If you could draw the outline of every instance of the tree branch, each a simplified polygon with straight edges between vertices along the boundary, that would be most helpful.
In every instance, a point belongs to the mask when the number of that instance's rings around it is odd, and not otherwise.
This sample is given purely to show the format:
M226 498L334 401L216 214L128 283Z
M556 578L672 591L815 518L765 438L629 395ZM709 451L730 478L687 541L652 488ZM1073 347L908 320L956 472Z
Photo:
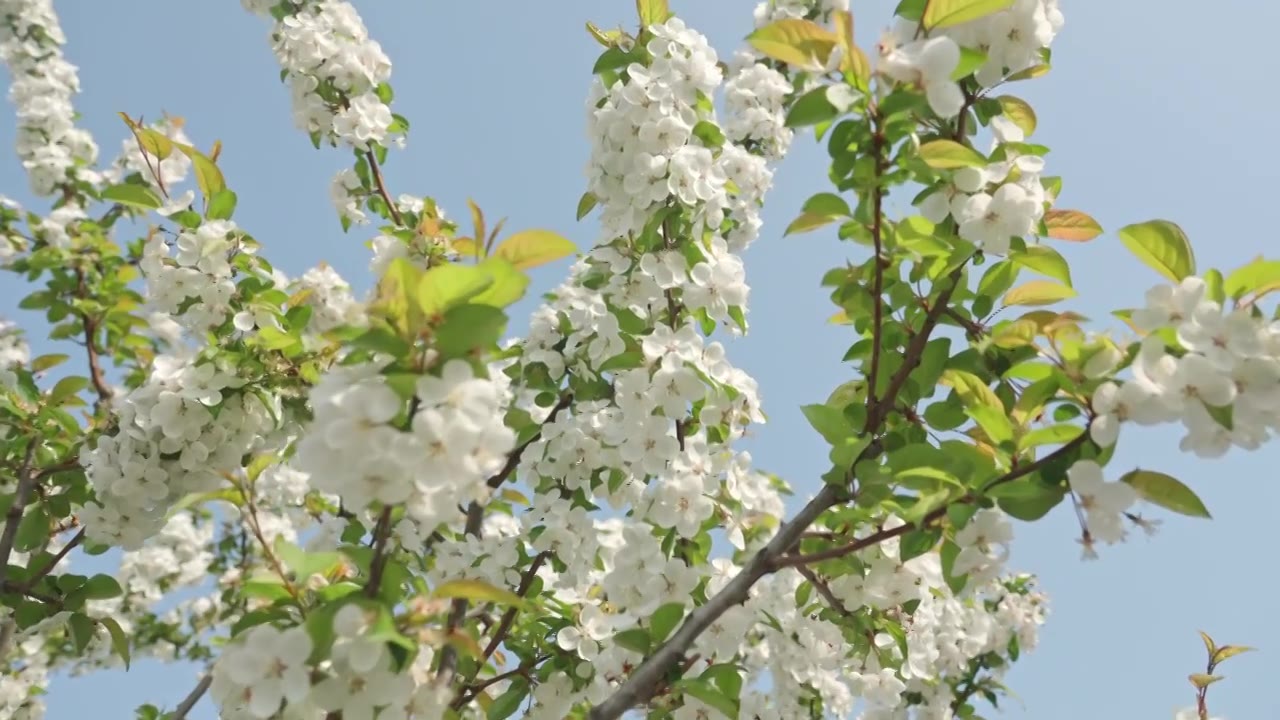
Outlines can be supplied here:
M199 701L211 685L212 679L212 673L210 672L204 675L193 689L172 713L168 716L169 720L184 720L192 709Z
M440 662L437 672L437 682L446 683L452 678L456 667L457 657L457 650L454 644L450 643L442 649ZM457 598L452 601L450 613L448 617L445 632L446 639L454 633L461 625L466 615L469 603L466 598ZM472 502L468 508L465 534L480 538L484 509L478 502Z
M398 226L403 226L403 220L386 187L383 175L381 169L374 152L370 149L365 152L365 158L369 165L374 178L377 191L387 206L392 218ZM477 243L481 243L483 239L477 239Z
M6 514L6 521L0 537L0 585L4 584L7 578L7 569L18 529L31 493L36 483L36 476L32 471L32 464L38 443L36 438L32 438L29 443L22 463L17 474L17 485L13 501Z
M370 598L376 598L379 592L382 576L384 572L387 560L386 546L391 532L391 506L387 506L382 510L374 529L374 552L370 565L370 572L368 582L365 588L365 595Z
M882 233L883 214L882 209L883 192L881 186L881 179L885 169L884 146L886 139L881 127L881 119L878 109L873 109L873 121L872 150L874 161L873 214L871 232L873 241L874 265L872 294L873 298L873 312L872 345L869 372L867 378L867 393L866 400L868 411L878 404L876 387L878 383L883 329L883 285L884 267Z
M538 432L508 454L507 462L499 472L487 480L488 488L495 489L502 485L514 472L518 466L526 449L541 437L541 427ZM572 393L566 392L552 409L547 418L543 423L544 427L554 421L557 416L570 405L573 399Z
M55 554L51 561L35 573L30 576L21 586L22 591L28 590L53 570L70 551L76 547L84 540L86 530L83 527L74 537Z

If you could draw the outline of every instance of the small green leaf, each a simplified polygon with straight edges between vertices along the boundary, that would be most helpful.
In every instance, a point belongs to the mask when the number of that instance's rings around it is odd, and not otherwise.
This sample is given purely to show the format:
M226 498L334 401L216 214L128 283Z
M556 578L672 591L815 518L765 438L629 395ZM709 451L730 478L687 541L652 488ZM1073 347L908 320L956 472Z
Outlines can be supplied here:
M518 711L529 693L530 688L527 680L519 677L513 679L509 688L495 699L486 711L486 720L504 720Z
M804 204L802 208L803 212L836 217L851 217L852 212L847 202L838 195L831 193L819 193L810 197Z
M966 167L985 167L988 163L987 159L975 150L955 141L942 139L926 143L919 148L919 155L926 164L935 169L954 169Z
M1256 651L1256 648L1246 646L1224 645L1214 651L1212 657L1212 662L1216 665L1230 658L1240 654Z
M237 195L232 191L228 189L222 189L214 194L210 199L206 211L206 216L210 219L229 219L233 216L237 203Z
M92 619L80 612L77 612L70 615L68 622L69 629L77 652L82 653L92 639L95 632L95 624Z
M647 28L652 25L660 24L666 22L671 15L667 0L636 0L637 10L641 25Z
M982 18L1009 8L1014 4L1014 0L931 0L927 4L921 21L922 25L930 30L950 27Z
M578 203L576 211L576 219L581 220L592 211L598 203L598 199L592 192L587 192L583 194Z
M507 315L500 309L489 305L469 303L451 308L445 313L444 319L436 330L435 337L437 349L449 356L463 356L476 349L492 346L500 340L507 324Z
M1064 258L1052 248L1044 245L1028 245L1025 250L1011 253L1009 257L1014 262L1033 271L1062 282L1068 287L1072 287L1072 283L1069 266Z
M1054 444L1064 444L1073 440L1083 433L1085 429L1078 425L1064 423L1036 429L1023 436L1018 443L1018 451L1040 446Z
M83 587L86 592L86 599L96 600L113 598L123 594L123 590L115 578L104 574L98 574L90 577Z
M423 274L417 285L416 298L420 311L428 317L437 316L455 306L467 301L483 292L493 284L495 278L482 267L456 264L445 264L431 268Z
M647 655L650 649L650 636L648 632L642 629L637 628L620 632L614 635L612 639L618 645L624 648L643 655Z
M509 306L522 298L530 282L529 276L515 268L511 263L501 258L489 257L477 266L491 275L494 281L488 288L470 299L471 304L482 304L500 308Z
M1211 518L1210 513L1195 493L1187 486L1171 476L1154 471L1134 470L1123 476L1121 481L1131 485L1144 500L1177 513L1193 517Z
M89 387L90 383L88 378L81 376L69 376L63 378L57 382L47 397L47 401L49 405L56 406L61 404L71 397Z
M198 185L207 203L219 192L226 189L225 179L214 161L190 145L179 143L173 143L175 147L188 156L192 163Z
M802 412L813 428L818 431L829 444L835 445L840 443L854 434L855 430L841 410L825 404L809 404L801 407Z
M685 607L683 603L669 603L661 606L653 613L650 619L650 636L652 644L661 644L679 624L684 615Z
M1198 689L1203 689L1216 682L1225 678L1223 676L1206 674L1207 673L1194 673L1187 676L1191 683Z
M1196 265L1189 239L1178 225L1164 220L1154 220L1143 223L1125 226L1118 233L1123 243L1144 263L1175 283L1196 272Z
M130 665L130 648L129 641L123 630L119 624L114 618L108 617L98 619L98 623L107 628L110 636L113 649L122 659L127 671Z
M808 232L835 222L838 218L826 215L804 212L791 223L784 231L784 237L793 234Z
M730 720L738 720L740 711L738 702L728 697L709 682L699 679L683 679L675 685L686 694L702 702L718 711Z
M792 104L784 123L786 127L797 128L815 125L830 120L839 114L839 110L833 105L828 97L827 86L821 86L801 96Z
M152 189L136 184L127 183L109 187L103 190L101 196L103 200L149 210L159 209L163 204L162 200Z
M70 358L65 354L47 354L35 358L30 364L30 370L35 373L42 372L61 364Z
M724 145L726 139L720 127L714 123L704 120L700 120L694 126L692 132L695 137L702 141L703 145L710 148L718 148Z
M1199 631L1199 634L1211 659L1216 652L1217 648L1215 643L1209 635L1203 631Z
M907 533L901 537L899 549L900 553L900 559L903 563L931 551L937 544L941 538L942 530L936 527L927 529L917 529Z

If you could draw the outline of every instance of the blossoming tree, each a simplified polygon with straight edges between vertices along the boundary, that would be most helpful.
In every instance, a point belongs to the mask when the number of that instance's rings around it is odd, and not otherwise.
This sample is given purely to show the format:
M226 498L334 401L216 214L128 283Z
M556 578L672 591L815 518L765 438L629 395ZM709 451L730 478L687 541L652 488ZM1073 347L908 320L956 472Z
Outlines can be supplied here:
M1263 300L1280 285L1280 260L1225 270L1199 269L1186 235L1170 220L1135 222L1116 231L1123 243L1167 280L1120 312L1132 335L1114 338L1051 306L1074 295L1065 252L1103 232L1087 213L1054 205L1063 180L1048 175L1032 107L1008 91L1049 71L1049 46L1064 22L1056 0L905 0L877 48L857 47L847 1L777 0L760 4L744 47L725 61L661 0L639 0L633 29L587 29L601 47L587 106L592 158L577 214L601 229L519 338L506 338L507 308L527 291L526 269L580 252L551 230L490 228L478 206L456 224L429 197L393 196L381 169L409 134L410 120L394 112L390 61L344 0L242 0L268 26L298 127L316 144L350 151L354 163L332 180L332 199L345 229L371 225L375 291L361 299L331 266L286 278L233 219L238 197L218 166L219 144L204 152L175 117L149 123L122 112L123 152L107 165L72 110L78 83L50 0L0 1L0 52L12 75L20 157L35 194L52 202L44 214L7 201L0 210L0 261L38 287L21 306L46 312L50 338L77 346L74 371L48 377L70 354L30 355L16 326L0 328L0 717L38 718L50 673L122 664L140 656L197 661L208 668L178 708L139 707L139 718L184 718L199 702L215 702L223 718L616 718L637 710L652 718L976 718L1001 697L1005 670L1035 645L1045 603L1032 578L1005 567L1014 524L1074 508L1085 556L1153 523L1134 506L1207 516L1194 491L1167 474L1108 467L1124 425L1182 424L1181 450L1207 457L1263 445L1280 426L1280 325ZM786 234L835 225L860 259L823 276L861 375L802 411L831 449L821 489L791 518L784 515L785 480L756 470L736 444L763 417L754 380L732 364L716 335L746 332L748 291L740 252L761 234L760 208L797 129L810 129L829 152L831 190L810 197ZM1207 672L1191 676L1200 720L1218 664L1250 648L1217 644L1206 635ZM122 550L116 574L76 575L75 557ZM912 214L890 218L884 207L892 194L911 198Z

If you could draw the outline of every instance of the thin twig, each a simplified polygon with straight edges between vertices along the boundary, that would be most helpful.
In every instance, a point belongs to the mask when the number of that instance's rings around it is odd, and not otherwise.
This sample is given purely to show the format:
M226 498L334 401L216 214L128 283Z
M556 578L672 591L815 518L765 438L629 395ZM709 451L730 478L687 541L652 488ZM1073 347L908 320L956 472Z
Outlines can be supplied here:
M526 449L541 437L541 428L535 434L508 454L507 460L502 469L487 480L487 486L492 489L498 488L512 475L518 466ZM551 411L542 425L544 427L554 421L557 416L570 405L573 399L572 393L564 393Z
M369 580L365 588L366 597L376 598L379 592L382 578L388 558L386 551L387 542L391 533L391 506L387 506L382 510L374 529L374 554L370 564Z
M873 310L872 345L869 372L867 378L867 391L866 402L868 410L877 405L877 390L883 333L883 281L884 269L882 233L882 206L883 192L881 186L882 175L886 169L886 160L883 155L886 138L881 127L881 117L878 109L873 109L873 121L872 150L874 161L874 186L872 190L873 214L871 231L873 240L874 268L872 284Z
M522 676L527 677L532 669L538 664L550 658L549 653L535 657L532 661L522 664L514 669L488 679L465 692L460 692L459 696L450 706L455 710L460 709L482 692L489 687L497 683L515 676Z
M491 657L508 633L518 612L518 608L513 606L505 612L497 627L496 632L484 650L480 662L481 667ZM523 598L529 590L538 571L549 555L546 551L535 556L522 578L516 594Z
M24 590L28 590L53 570L69 552L80 544L84 539L86 530L83 527L74 537L55 554L51 561L27 579L21 586Z
M794 567L814 588L826 601L830 607L839 613L844 616L853 615L834 594L829 585L808 567L803 565L799 565Z
M370 149L365 152L365 158L369 165L374 178L377 191L387 206L393 219L398 226L403 226L403 220L386 187L383 175L379 164L373 151ZM482 242L478 238L476 242Z

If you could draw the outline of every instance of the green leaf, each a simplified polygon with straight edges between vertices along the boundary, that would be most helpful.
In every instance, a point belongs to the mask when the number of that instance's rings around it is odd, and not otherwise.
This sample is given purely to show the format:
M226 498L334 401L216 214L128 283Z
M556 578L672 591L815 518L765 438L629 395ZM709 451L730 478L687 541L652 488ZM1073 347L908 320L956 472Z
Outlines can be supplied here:
M636 0L637 11L642 26L647 27L652 25L664 23L671 15L667 0Z
M1044 445L1057 444L1065 444L1075 439L1084 432L1085 428L1078 425L1063 423L1034 430L1023 436L1018 443L1018 450L1020 451Z
M576 246L566 238L552 231L535 229L518 232L508 237L492 252L493 256L508 260L516 269L524 270L574 255L577 251Z
M1248 294L1268 292L1280 287L1280 260L1266 260L1259 258L1230 273L1225 279L1224 288L1226 294L1234 300L1238 300Z
M375 296L374 309L387 318L400 334L405 336L417 333L424 321L423 313L419 304L415 299L419 282L423 279L424 272L406 258L396 258L389 265L377 284Z
M127 671L130 665L130 648L129 641L123 630L117 621L111 617L98 618L98 623L106 627L110 636L113 650L122 658Z
M1131 485L1143 499L1151 503L1180 514L1193 517L1211 518L1210 513L1195 493L1183 483L1168 475L1154 471L1134 470L1124 475L1120 480Z
M229 219L233 216L237 203L237 195L232 191L228 189L222 189L214 194L210 199L206 211L206 216L210 219Z
M35 358L30 364L30 370L34 373L42 372L61 364L70 358L65 354L47 354Z
M1223 676L1207 674L1208 673L1194 673L1187 676L1191 683L1198 689L1203 689L1216 682L1225 678Z
M136 184L127 183L109 187L103 190L101 195L103 200L149 210L159 209L163 204L162 200L152 189Z
M1055 250L1045 245L1028 245L1025 250L1011 253L1009 258L1014 262L1033 271L1062 282L1068 287L1072 287L1072 283L1069 266L1064 258Z
M94 600L114 598L123 594L123 590L115 578L104 574L98 574L90 577L83 587L86 593L86 599Z
M472 579L464 579L445 582L436 587L431 594L433 598L459 598L474 601L489 602L523 608L528 604L524 599L507 590L496 587L486 582Z
M941 538L942 530L936 527L927 529L917 529L907 533L900 538L900 560L904 563L914 558L925 554L933 549Z
M1208 634L1203 631L1199 631L1199 634L1211 659L1216 652L1217 648L1215 642Z
M443 321L436 330L435 337L437 349L449 356L460 356L465 355L476 349L489 347L499 342L507 324L507 315L500 309L489 305L469 303L452 308L445 313Z
M598 203L598 199L592 192L587 192L583 194L578 203L576 211L576 219L580 221L593 210Z
M708 667L698 678L709 681L731 699L737 700L740 696L742 685L742 668L732 664L718 664Z
M1066 491L1060 487L1049 487L1030 479L1005 484L994 488L985 494L997 498L997 506L1013 518L1029 522L1039 520L1066 498Z
M835 222L838 218L826 215L804 212L784 230L784 237L793 234L808 232L813 230Z
M984 65L988 59L988 55L984 52L972 48L960 46L960 59L956 67L951 74L951 79L958 82L967 77Z
M226 189L225 179L214 161L190 145L179 143L173 143L175 147L188 156L192 163L198 185L207 203L219 192Z
M819 193L810 197L804 204L802 208L803 212L836 217L851 217L852 212L847 202L838 195L831 193Z
M1125 226L1118 233L1123 243L1144 263L1175 283L1196 272L1196 265L1189 239L1178 225L1164 220L1154 220L1143 223Z
M963 144L950 140L941 139L926 143L919 148L919 156L926 164L935 169L954 169L966 167L985 167L988 163L987 159L975 150Z
M483 292L493 284L495 278L482 267L456 264L445 264L428 269L417 283L416 294L418 308L425 316L432 317L442 314L453 307L467 301Z
M694 126L692 132L695 137L702 141L703 145L710 148L718 148L724 145L726 139L720 127L714 123L704 120L700 120Z
M1216 269L1210 269L1202 275L1206 285L1206 297L1220 305L1224 303L1226 298L1224 286L1224 279L1220 271Z
M738 720L740 711L738 702L728 697L710 683L700 679L683 679L675 685L686 694L698 700L715 709L731 720Z
M77 653L82 653L92 639L95 632L95 624L92 619L80 612L77 612L70 615L68 619L68 625Z
M278 536L274 544L274 550L284 564L300 581L304 581L316 574L325 575L338 568L343 562L343 555L338 552L308 552L284 539L283 536Z
M832 52L840 41L833 33L810 20L786 18L757 29L747 37L747 42L755 49L767 57L802 69L823 70Z
M620 632L614 635L612 639L617 645L642 655L648 655L650 648L650 636L648 632L642 629L637 628Z
M801 407L802 412L813 428L818 431L829 444L836 445L853 435L855 430L841 410L825 404L809 404Z
M492 257L483 261L477 266L492 276L493 282L487 289L471 298L470 303L488 305L501 308L509 306L522 298L530 282L529 277L515 268L511 263L501 258Z
M1037 125L1037 117L1032 107L1025 101L1019 98L1007 95L996 98L1001 107L1002 113L1007 117L1028 136L1033 134Z
M655 610L650 619L650 633L651 643L655 645L661 644L679 624L685 613L684 603L666 603Z
M47 403L53 406L60 405L68 399L89 387L90 383L88 378L81 376L67 376L58 381L50 392L47 398Z
M804 94L794 102L785 119L785 127L796 128L815 125L832 119L839 115L839 110L830 101L827 94L828 86L821 86Z
M1002 301L1005 305L1040 306L1053 304L1063 300L1075 297L1077 293L1071 287L1048 281L1038 280L1033 280L1011 290L1005 295Z
M929 0L920 23L930 30L950 27L975 20L1009 8L1014 4L1014 0Z

